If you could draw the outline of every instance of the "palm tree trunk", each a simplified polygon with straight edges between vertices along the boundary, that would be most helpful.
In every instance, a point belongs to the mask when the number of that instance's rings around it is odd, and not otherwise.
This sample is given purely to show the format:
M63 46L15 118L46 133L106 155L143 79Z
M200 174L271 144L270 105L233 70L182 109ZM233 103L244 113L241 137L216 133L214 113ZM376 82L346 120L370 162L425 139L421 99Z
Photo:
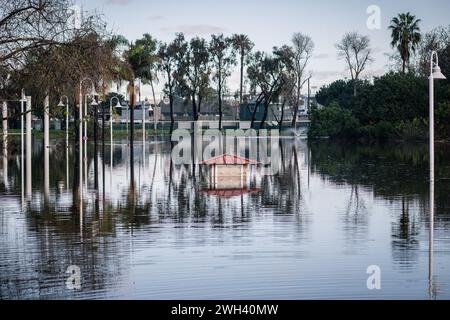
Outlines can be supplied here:
M240 75L240 104L244 103L243 102L243 86L244 68L244 51L242 50L241 54L241 58Z
M292 125L290 126L295 127L296 125L297 119L299 106L300 102L301 89L302 83L301 85L301 80L299 77L298 81L297 86L296 98L292 123Z
M135 100L135 89L134 80L133 80L130 85L131 90L130 95L130 117L129 115L130 123L130 133L129 140L131 148L133 146L134 132L134 118Z
M265 123L268 115L268 111L270 103L269 99L267 99L264 104L264 112L262 120L259 127L260 130L263 129Z
M282 126L284 120L284 116L285 110L286 99L284 99L282 104L281 111L281 118L279 122L279 132L281 132Z
M197 106L196 102L195 91L192 95L192 100L193 116L193 120L196 121L198 120L197 110Z
M218 89L218 93L219 111L219 130L222 130L222 116L223 118L222 109L222 74L221 65L219 62L219 74Z
M170 97L169 95L170 103L170 115L171 119L170 134L172 134L174 129L174 111L173 106L174 104L172 91L170 88Z
M156 101L156 97L154 87L153 81L151 79L150 83L152 91L153 100L154 104L153 111L154 127L155 131L156 129L156 120L155 115ZM155 133L156 135L156 132Z
M132 199L132 204L134 205L135 194L134 191L135 186L134 173L134 119L135 97L135 89L134 80L133 80L130 87L131 87L131 91L130 102L131 106L130 111L131 109L130 118L130 138L129 136L130 142L129 140L130 146L130 179L131 177L130 184L130 192L129 190L130 199Z
M219 93L218 91L219 99L219 130L222 130L222 120L223 116L222 107L222 89L220 84L219 89Z

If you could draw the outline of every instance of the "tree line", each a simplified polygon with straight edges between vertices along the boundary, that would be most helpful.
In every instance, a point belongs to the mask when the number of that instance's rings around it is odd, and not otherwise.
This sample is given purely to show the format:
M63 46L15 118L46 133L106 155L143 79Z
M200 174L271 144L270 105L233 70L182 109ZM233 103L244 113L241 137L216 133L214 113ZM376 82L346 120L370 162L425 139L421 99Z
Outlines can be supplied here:
M106 96L112 83L120 85L127 81L130 102L135 102L136 80L151 85L153 100L156 101L155 83L164 79L164 93L170 102L171 130L174 126L173 106L175 96L181 97L192 106L192 121L198 121L206 97L216 96L219 112L219 127L222 128L223 110L223 96L229 91L228 84L229 78L235 67L240 69L240 86L236 95L241 104L249 97L256 97L257 108L263 106L265 116L259 127L264 126L270 104L282 100L284 105L294 106L291 110L296 117L300 103L300 94L305 79L306 69L314 48L314 43L309 36L299 33L293 35L292 44L273 49L271 53L253 50L254 44L247 35L237 34L230 36L215 34L208 39L197 37L186 39L185 35L179 32L171 42L164 43L147 34L134 41L129 41L122 36L109 33L101 16L84 13L78 26L70 25L72 3L68 0L0 0L2 5L0 23L0 99L17 101L22 87L37 102L33 106L33 114L43 116L42 100L49 95L52 105L56 105L61 95L66 95L71 99L72 113L76 114L79 95L79 81L85 78L92 79L98 91ZM64 111L52 108L53 117L62 116ZM17 119L17 112L12 111L10 118ZM82 87L83 93L89 92L89 87ZM246 96L244 87L247 83L249 88ZM131 118L135 106L131 103ZM252 124L256 124L254 112Z
M79 96L79 82L86 77L92 79L98 92L107 97L109 89L114 82L118 87L127 82L132 119L136 100L136 80L151 86L153 99L156 103L155 84L164 80L164 93L170 102L171 131L174 129L174 97L181 97L191 105L192 121L198 121L206 100L212 97L218 101L219 127L222 128L224 96L229 90L228 82L231 74L236 68L240 71L240 84L236 96L241 104L250 99L255 101L251 122L253 128L264 128L272 103L281 103L281 119L277 119L281 125L287 112L291 113L294 127L302 101L301 96L302 89L311 74L308 69L314 50L314 43L310 36L302 33L294 33L290 44L274 48L269 52L254 50L254 44L246 34L229 35L215 34L208 39L197 37L187 39L184 34L178 33L172 41L162 43L148 33L134 41L129 41L122 36L110 33L101 16L82 12L81 21L73 21L72 1L68 0L0 0L0 99L12 101L20 98L19 94L22 88L34 98L33 113L40 117L43 113L42 100L50 94L51 104L56 106L62 94L70 97L71 113L76 116ZM391 59L398 73L405 76L398 83L403 85L409 78L405 75L427 76L427 64L430 49L439 50L443 70L448 66L449 40L448 29L440 28L426 34L420 32L420 20L409 12L393 18L389 27L392 37L391 45L395 49ZM374 58L370 38L357 32L349 32L336 44L337 56L346 64L350 77L348 84L338 82L322 88L317 95L317 101L327 107L333 102L340 101L339 107L348 110L357 118L356 108L363 111L358 114L366 115L367 101L377 101L376 97L362 99L367 93L368 83L361 78ZM52 116L63 117L64 109L52 108ZM358 119L363 124L373 124L377 119ZM256 119L256 113L262 107L263 119ZM17 119L18 113L12 109L9 119ZM82 89L83 93L89 93L88 83ZM347 84L352 89L351 95L347 96ZM315 110L316 114L326 111Z

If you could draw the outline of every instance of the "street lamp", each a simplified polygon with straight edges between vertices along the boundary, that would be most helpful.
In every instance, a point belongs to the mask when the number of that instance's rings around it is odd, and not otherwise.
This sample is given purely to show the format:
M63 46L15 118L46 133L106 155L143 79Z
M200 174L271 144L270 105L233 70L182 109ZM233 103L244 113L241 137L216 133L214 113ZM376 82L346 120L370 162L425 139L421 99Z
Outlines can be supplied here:
M69 132L68 134L69 124L69 98L65 95L60 98L60 103L59 101L58 107L66 107L66 148L68 148ZM63 99L65 99L66 103L64 105Z
M434 183L434 122L434 80L447 79L442 73L439 64L438 55L436 51L432 51L430 65L430 75L429 79L430 99L429 105L430 129L429 127L430 133L430 181Z
M95 97L99 95L95 90L95 83L89 78L85 78L80 81L79 88L80 92L79 101L80 99L79 118L80 123L79 126L79 165L80 197L80 228L82 228L82 218L83 194L82 190L83 186L83 83L86 81L91 81L92 87L91 94Z
M434 200L434 187L435 176L434 167L435 163L434 154L434 80L441 80L446 78L442 73L439 64L438 55L436 51L432 51L431 55L430 64L429 91L430 89L429 98L430 99L429 106L429 115L430 121L429 125L430 137L430 192L430 231L429 235L430 239L429 244L429 261L431 262L433 259L433 254L434 250L433 246L434 230L434 213L435 209ZM430 262L429 271L429 275L430 287L432 287L433 277L433 268Z
M113 108L112 104L115 99L119 105L120 104L120 100L117 96L113 96L110 100L110 136L111 142L112 144L113 134Z

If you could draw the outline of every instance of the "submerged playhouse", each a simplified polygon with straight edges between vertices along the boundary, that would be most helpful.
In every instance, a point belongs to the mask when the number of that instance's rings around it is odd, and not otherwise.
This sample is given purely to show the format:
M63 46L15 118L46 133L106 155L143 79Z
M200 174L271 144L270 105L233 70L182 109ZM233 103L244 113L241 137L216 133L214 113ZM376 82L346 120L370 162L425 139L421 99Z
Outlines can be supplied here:
M260 164L260 162L235 155L228 154L224 154L204 161L200 164L207 168L206 174L207 178L207 188L202 190L209 195L219 196L228 198L249 193L259 192L259 189L249 189L250 166Z

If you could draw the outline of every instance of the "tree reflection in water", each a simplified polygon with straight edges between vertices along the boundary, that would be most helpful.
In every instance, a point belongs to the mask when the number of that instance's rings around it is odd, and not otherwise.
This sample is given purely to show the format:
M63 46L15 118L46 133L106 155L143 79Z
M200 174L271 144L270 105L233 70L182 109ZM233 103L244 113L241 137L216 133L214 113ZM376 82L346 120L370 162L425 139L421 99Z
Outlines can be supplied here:
M132 256L144 248L155 248L155 254L161 248L186 246L191 242L204 247L245 239L244 246L275 236L300 246L306 243L315 248L317 244L306 241L313 239L314 218L319 213L310 207L314 196L321 197L308 191L310 169L312 190L320 191L315 185L321 180L331 187L345 191L345 209L328 214L338 216L340 223L334 227L343 229L348 248L370 248L369 226L378 213L372 210L374 203L380 201L388 204L391 208L390 233L391 252L395 265L406 271L419 263L422 235L426 232L429 203L427 171L428 163L426 146L361 146L322 142L311 143L310 151L305 143L289 139L279 141L281 159L278 174L263 177L261 168L253 168L249 185L262 191L229 199L200 193L205 180L199 166L173 164L171 154L174 144L169 141L156 139L147 143L144 149L130 144L108 150L104 143L96 156L96 145L89 144L88 153L89 163L98 158L89 168L83 226L83 242L80 241L80 227L78 195L78 151L74 148L69 148L69 163L73 164L69 173L72 184L69 190L65 187L67 179L66 160L59 152L50 152L50 189L48 202L44 202L44 182L42 142L35 139L33 150L33 190L32 199L22 216L18 216L21 194L20 143L11 139L7 161L2 162L1 172L8 172L0 181L0 197L3 208L1 230L0 298L83 297L127 296L126 290L133 290L131 285L119 293L114 290L128 280L130 269L134 268ZM442 232L450 229L448 196L449 186L447 180L438 180L436 190L436 223ZM82 266L82 290L76 293L65 289L66 269L70 265ZM445 164L450 155L446 148L439 148L437 159L438 177L446 177L450 172L450 167ZM102 188L94 178L99 173L97 161L101 161ZM204 238L192 237L192 230L200 230L205 234ZM295 262L302 254L292 253ZM105 181L111 181L111 188L105 187ZM100 206L98 193L103 193ZM112 158L105 156L112 151Z

